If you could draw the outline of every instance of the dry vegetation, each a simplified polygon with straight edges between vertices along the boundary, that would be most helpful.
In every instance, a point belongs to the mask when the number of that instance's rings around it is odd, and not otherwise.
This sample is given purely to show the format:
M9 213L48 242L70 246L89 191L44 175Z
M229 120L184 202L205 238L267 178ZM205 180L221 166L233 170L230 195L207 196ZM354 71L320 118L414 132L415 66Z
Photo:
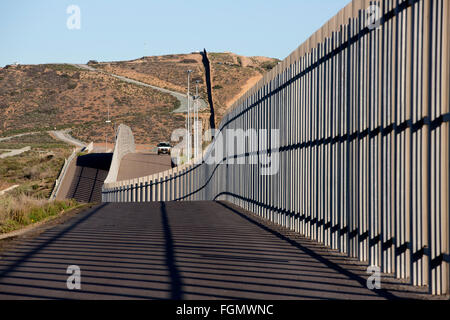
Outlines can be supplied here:
M156 86L183 93L187 92L187 79L186 70L193 70L192 81L199 80L204 81L204 70L200 54L190 54L188 55L171 55L146 57L131 61L125 61L106 63L101 63L91 66L105 71L141 81Z
M87 71L70 65L57 64L25 65L11 66L0 69L0 136L29 131L71 128L73 135L83 141L104 142L107 135L109 141L114 140L114 125L122 123L131 126L137 143L155 145L161 141L168 141L173 130L184 127L185 116L171 113L179 106L178 100L168 94L155 90L126 83L103 73ZM204 69L201 55L197 53L192 54L146 57L132 61L91 64L93 67L182 93L187 91L186 70L195 70L191 80L201 80L200 95L207 101ZM213 98L215 105L217 123L231 104L260 78L264 72L275 66L278 60L260 57L244 57L229 53L210 53L213 83ZM110 125L105 124L108 105L114 124ZM202 118L208 117L205 113Z
M236 100L261 79L264 73L273 68L279 61L276 59L261 57L245 57L230 53L210 53L209 58L211 63L213 83L212 83L215 102L218 106L216 109L219 120Z
M43 199L48 198L60 170L64 163L64 159L68 157L72 151L71 147L50 137L47 133L43 132L38 134L25 136L2 142L0 142L0 149L18 149L27 146L31 146L31 151L26 152L17 156L0 159L0 180L3 186L20 185L20 187L14 190L14 194L23 194Z
M48 217L58 214L62 211L77 206L76 202L71 200L54 202L49 203L47 200L53 188L56 179L66 158L72 151L71 147L50 137L46 132L24 136L0 142L0 149L18 149L27 146L31 146L31 151L12 157L0 159L0 190L12 185L19 185L19 187L0 197L0 233L8 232L39 221Z
M109 76L93 72L80 70L70 65L38 65L36 66L18 66L0 70L0 135L7 135L18 132L59 128L73 128L74 135L83 141L104 141L108 127L110 140L114 137L112 126L105 126L107 109L110 105L111 116L116 123L124 123L132 126L136 133L136 139L138 143L155 143L162 139L167 139L173 129L180 127L184 122L182 116L174 116L170 112L178 106L178 101L170 95L151 89L128 84Z
M67 210L77 207L78 203L72 199L68 200L47 202L49 201L22 194L16 196L8 195L0 197L0 234L10 232L21 228L25 226L39 222L53 216L55 216Z
M201 55L196 53L181 55L172 55L149 57L145 57L131 61L100 63L91 66L108 72L134 79L153 85L180 92L187 92L187 81L186 70L193 70L192 83L196 80L200 80L200 95L207 101L207 96L205 82L205 73ZM213 98L215 106L216 119L217 123L235 100L259 80L263 74L273 68L280 61L276 59L261 57L247 57L241 56L231 53L208 53L211 65L213 82Z

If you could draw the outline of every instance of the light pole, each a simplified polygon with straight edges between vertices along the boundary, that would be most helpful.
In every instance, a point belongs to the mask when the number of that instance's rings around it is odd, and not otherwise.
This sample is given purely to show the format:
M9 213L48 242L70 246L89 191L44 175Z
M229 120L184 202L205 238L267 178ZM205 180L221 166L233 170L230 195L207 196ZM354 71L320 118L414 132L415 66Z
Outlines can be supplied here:
M194 156L197 157L199 153L199 130L198 115L198 111L199 103L198 105L199 94L198 89L200 81L196 79L196 92L194 110Z
M105 144L105 153L107 153L108 149L108 144L107 140L108 132L108 124L112 123L111 122L110 118L109 105L108 106L108 111L107 120L105 122L107 127L106 127Z
M190 75L193 71L192 70L188 70L187 72L188 78L188 82L187 101L187 107L188 111L187 120L187 131L188 135L187 148L188 149L187 156L189 162L191 158L191 137L190 118Z

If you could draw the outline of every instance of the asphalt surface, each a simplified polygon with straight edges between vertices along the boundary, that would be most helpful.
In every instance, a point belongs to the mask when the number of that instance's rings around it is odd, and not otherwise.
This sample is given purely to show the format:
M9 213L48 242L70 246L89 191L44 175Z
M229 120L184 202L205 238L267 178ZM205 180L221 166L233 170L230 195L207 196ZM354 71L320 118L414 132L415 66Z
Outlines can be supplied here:
M131 154L128 154L123 157L121 161L117 179L117 181L121 181L131 179L143 177L171 169L171 157L168 155L158 155L146 153L135 153Z
M366 288L365 281L355 266L342 266L343 257L331 254L319 246L312 246L310 242L295 243L262 225L227 203L207 202L179 202L173 203L125 204L103 204L82 213L34 238L21 241L12 249L5 251L0 261L0 299L236 299L380 299L396 297L390 292L375 292ZM66 271L70 265L78 265L81 271L81 290L68 290L66 283L69 276Z
M0 159L16 156L29 151L32 149L30 148L32 147L28 146L21 149L18 149L12 150L8 152L1 154L0 155Z
M36 132L31 132L29 133L18 134L16 135L5 137L0 137L0 142L9 140L19 137L30 135L36 134Z
M70 144L74 145L74 146L82 148L87 146L86 143L80 141L74 138L65 130L60 130L62 131L50 131L50 132L55 138L67 143Z

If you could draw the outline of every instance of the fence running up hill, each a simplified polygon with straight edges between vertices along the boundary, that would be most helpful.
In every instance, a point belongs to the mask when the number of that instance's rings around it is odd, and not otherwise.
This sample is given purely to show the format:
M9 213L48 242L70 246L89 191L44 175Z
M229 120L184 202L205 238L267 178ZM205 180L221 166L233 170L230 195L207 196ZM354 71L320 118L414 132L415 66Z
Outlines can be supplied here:
M248 144L240 155L228 155L217 165L191 164L149 177L103 185L103 201L155 201L224 199L349 255L381 268L382 272L393 273L399 278L409 279L413 285L428 286L433 294L449 293L449 67L450 0L372 1L355 0L340 12L236 102L233 109L222 121L219 129L280 129L280 148ZM261 165L229 165L226 160L240 158L249 159L265 152L279 155L280 171L275 175L261 175ZM367 27L366 7L376 4L381 12L378 28ZM216 139L205 154L211 154Z

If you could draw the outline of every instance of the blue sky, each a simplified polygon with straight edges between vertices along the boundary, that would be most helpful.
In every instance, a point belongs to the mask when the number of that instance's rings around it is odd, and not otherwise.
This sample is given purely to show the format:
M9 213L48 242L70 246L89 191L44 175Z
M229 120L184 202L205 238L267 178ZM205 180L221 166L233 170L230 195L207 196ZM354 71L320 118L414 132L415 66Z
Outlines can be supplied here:
M273 0L269 1L241 0L193 0L189 1L175 0L120 0L1 0L0 5L0 66L17 62L24 64L51 63L85 63L91 59L102 61L127 60L145 56L198 51L204 48L212 52L220 52L229 51L248 56L260 55L283 59L288 55L321 26L349 2L349 0ZM69 30L65 24L70 15L66 13L68 5L77 5L81 11L81 28L77 30Z

